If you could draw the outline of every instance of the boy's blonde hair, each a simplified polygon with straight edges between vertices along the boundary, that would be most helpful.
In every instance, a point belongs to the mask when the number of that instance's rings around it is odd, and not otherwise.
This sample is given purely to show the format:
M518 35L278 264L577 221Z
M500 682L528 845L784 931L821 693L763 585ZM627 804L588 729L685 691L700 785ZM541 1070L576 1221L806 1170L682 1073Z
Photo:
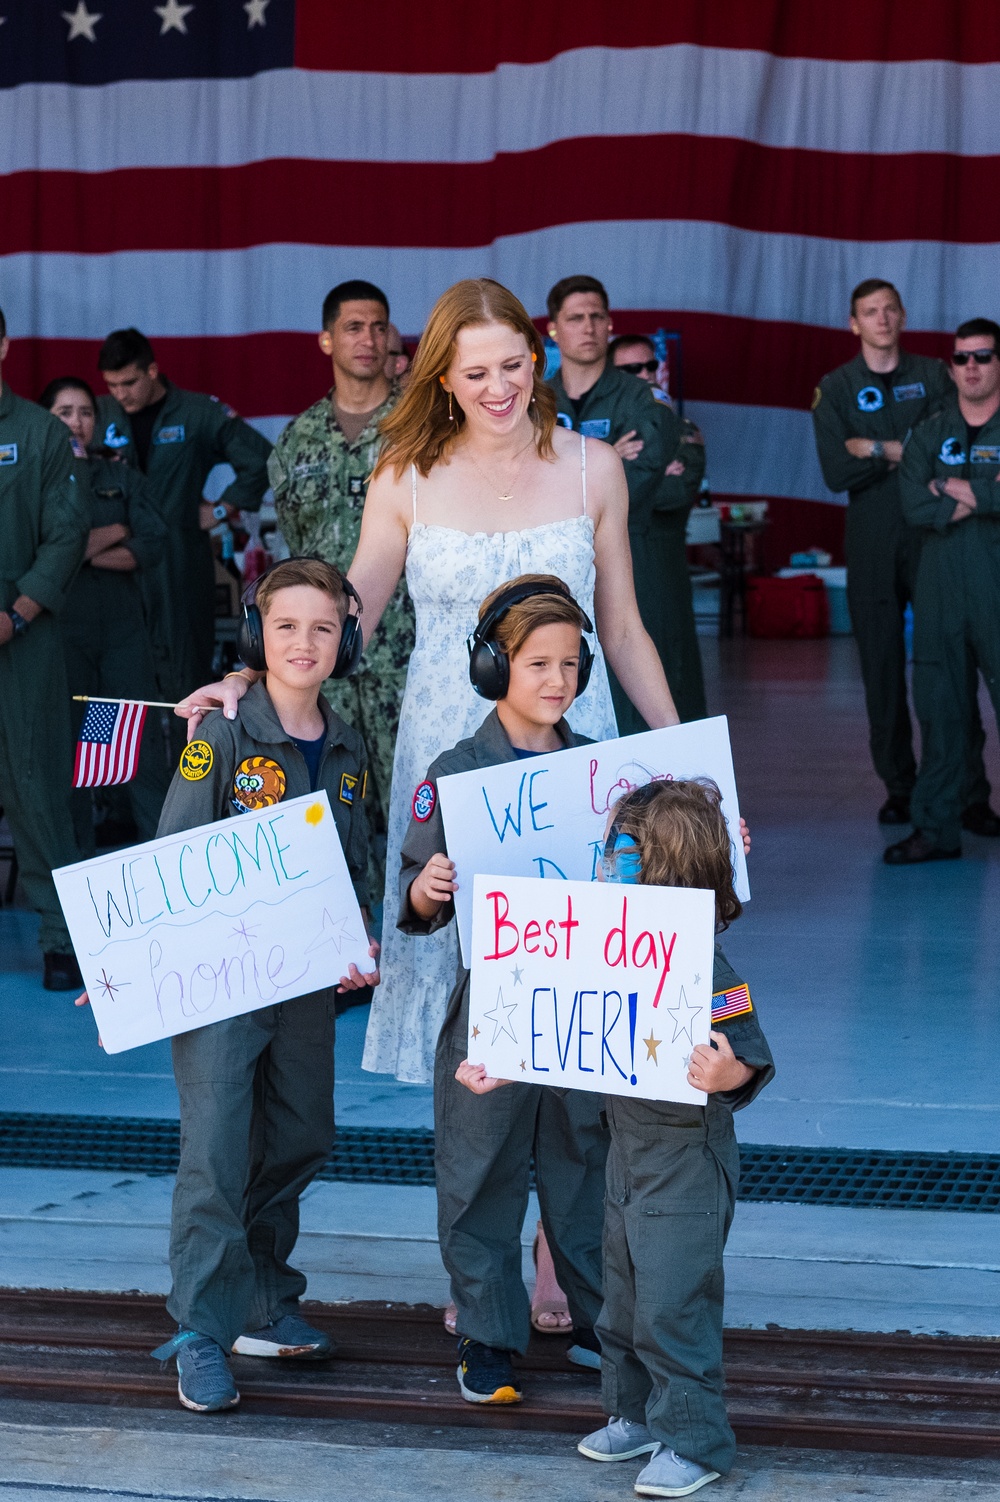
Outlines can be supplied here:
M342 627L348 614L349 602L340 571L334 566L318 558L293 558L279 562L262 577L253 596L253 602L259 608L262 618L266 616L278 591L287 588L305 585L327 594L335 602L338 618Z
M627 792L616 804L608 845L613 848L615 834L624 833L634 841L640 862L639 883L644 884L712 889L716 896L717 929L721 931L742 914L742 905L734 889L731 840L721 807L722 795L716 783L707 777L679 781L659 780ZM610 847L607 856L613 865L615 853Z
M513 658L521 649L532 632L541 627L553 624L568 624L583 632L589 628L589 622L584 612L573 597L564 581L553 575L525 574L505 583L489 594L479 607L478 620L483 621L495 602L504 594L515 588L526 586L543 587L558 592L533 595L511 606L501 618L493 632L493 639L508 658Z

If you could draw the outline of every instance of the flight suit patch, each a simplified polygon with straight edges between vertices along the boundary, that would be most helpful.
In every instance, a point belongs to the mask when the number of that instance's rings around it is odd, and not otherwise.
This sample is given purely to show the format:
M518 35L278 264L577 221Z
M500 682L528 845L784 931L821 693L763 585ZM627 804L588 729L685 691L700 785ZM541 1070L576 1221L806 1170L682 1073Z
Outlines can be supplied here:
M179 760L179 771L186 780L193 781L202 780L211 771L214 760L214 754L211 746L206 740L194 740L184 747Z
M348 492L351 497L356 497L363 496L365 492L364 479L360 476L350 476L349 481Z
M880 410L884 405L884 395L880 388L873 386L867 386L858 391L856 400L858 408L865 412L874 412Z
M275 804L284 796L287 783L286 774L279 764L272 760L261 756L247 757L239 764L234 775L231 805L237 812L257 811Z
M359 780L357 776L344 772L340 778L339 799L346 804L353 805L354 797Z
M741 985L712 995L712 1024L754 1012L748 985Z
M557 412L556 417L557 424L566 429L573 430L573 418L567 414L561 412Z
M18 447L17 443L8 443L6 444L0 444L0 465L12 465L18 463Z
M893 395L897 402L923 398L927 395L923 382L912 383L893 387Z
M599 439L609 439L611 427L610 419L592 419L581 422L579 431L583 436Z
M239 416L238 412L228 403L214 395L210 395L210 400L219 405L229 418L234 419Z
M949 437L944 440L937 457L942 462L950 466L957 466L965 463L965 454L963 445L960 439Z
M995 464L1000 463L1000 445L974 445L970 451L970 463Z
M128 446L130 438L119 431L115 422L110 422L107 427L104 436L104 445L112 449L120 449Z
M673 405L668 394L659 387L653 385L650 389L654 400L669 407Z
M415 791L412 802L412 812L414 819L418 822L427 822L431 817L436 806L437 797L435 787L429 782L425 781L420 784Z
M111 488L95 488L95 494L98 498L106 500L125 500L125 491L120 487L113 487Z
M154 444L161 445L180 443L185 441L186 432L183 424L160 428L158 433L154 434L152 440Z

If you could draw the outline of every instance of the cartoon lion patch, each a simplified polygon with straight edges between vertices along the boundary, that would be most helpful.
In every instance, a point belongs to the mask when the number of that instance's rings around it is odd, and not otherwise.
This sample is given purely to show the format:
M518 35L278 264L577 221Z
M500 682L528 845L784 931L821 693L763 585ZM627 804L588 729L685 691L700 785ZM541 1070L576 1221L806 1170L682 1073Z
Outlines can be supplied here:
M275 804L281 800L286 790L286 776L282 768L274 761L260 756L245 758L239 765L234 776L232 805L242 811L256 811Z

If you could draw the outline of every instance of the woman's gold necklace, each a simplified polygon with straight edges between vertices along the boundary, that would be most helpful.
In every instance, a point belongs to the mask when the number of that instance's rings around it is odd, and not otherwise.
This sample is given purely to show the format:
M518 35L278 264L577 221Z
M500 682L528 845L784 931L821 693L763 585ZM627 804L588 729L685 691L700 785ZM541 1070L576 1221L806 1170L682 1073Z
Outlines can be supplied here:
M507 502L513 499L513 488L519 476L523 461L523 456L534 440L534 434L518 452L518 461L508 492L497 492L497 499L503 502ZM471 452L467 451L467 456L483 477L492 487L496 486L495 478L490 477L474 457Z

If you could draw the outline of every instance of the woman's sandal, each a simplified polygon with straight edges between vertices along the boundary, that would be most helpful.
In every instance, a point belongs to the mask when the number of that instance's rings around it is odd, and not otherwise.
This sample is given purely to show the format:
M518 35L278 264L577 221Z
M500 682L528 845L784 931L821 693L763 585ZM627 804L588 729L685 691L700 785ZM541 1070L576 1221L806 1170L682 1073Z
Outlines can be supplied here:
M566 1298L559 1285L542 1224L539 1219L533 1247L533 1255L536 1271L536 1282L531 1301L531 1325L537 1332L546 1335L566 1335L571 1333L573 1326Z

